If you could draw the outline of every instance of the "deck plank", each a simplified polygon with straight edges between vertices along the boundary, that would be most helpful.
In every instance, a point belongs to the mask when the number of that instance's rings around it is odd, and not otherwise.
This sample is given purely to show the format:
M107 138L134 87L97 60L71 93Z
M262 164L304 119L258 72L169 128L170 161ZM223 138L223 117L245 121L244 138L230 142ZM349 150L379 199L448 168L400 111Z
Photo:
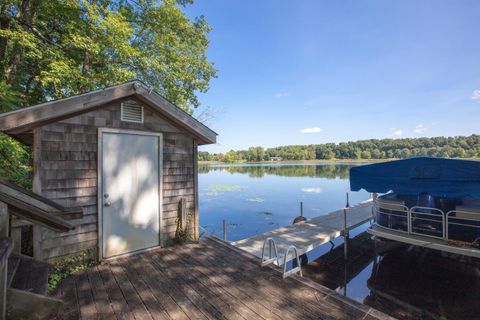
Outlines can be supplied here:
M97 269L102 279L112 307L117 318L123 320L129 320L134 319L134 317L130 310L127 302L124 297L122 292L119 287L107 264L97 266Z
M81 319L99 319L99 314L97 308L96 310L95 302L92 295L92 291L88 277L86 269L80 273L76 279L75 283L76 285L78 301L80 316Z
M222 305L224 306L219 308L225 316L226 313L228 319L246 319L259 318L259 315L243 306L235 299L231 299L228 292L223 288L212 281L212 275L206 275L199 272L198 267L195 262L182 259L181 255L178 250L174 255L171 250L166 250L161 260L171 261L178 268L169 269L173 271L179 271L183 270L182 265L189 265L189 273L195 280L190 282L203 295L207 296L218 305ZM185 275L177 273L176 277L182 277ZM160 262L158 258L156 262ZM212 272L216 272L213 268ZM164 264L162 268L166 267ZM172 272L171 275L175 275Z
M67 319L181 319L268 319L362 319L366 317L370 319L390 319L386 315L341 296L329 289L306 279L294 276L283 280L280 271L271 267L260 267L258 258L219 240L207 238L198 243L168 248L160 248L129 256L106 261L99 265L63 280L57 295L64 300Z
M94 301L100 318L103 319L116 319L115 313L110 303L107 292L105 288L102 280L96 266L88 269L87 272L88 277L91 284L93 296Z
M264 242L267 238L274 238L279 254L279 264L283 265L284 256L289 246L293 245L297 248L299 255L306 253L342 235L344 230L344 226L343 209L310 219L304 222L285 227L280 228L255 236L245 239L233 242L231 244L258 257L262 258L262 250ZM372 201L368 200L347 209L347 230L350 230L369 221L372 217ZM293 259L293 256L286 258L289 260Z
M258 314L258 317L265 319L295 319L292 317L287 317L279 312L265 299L259 299L254 289L247 286L241 279L227 276L225 272L220 273L215 271L219 268L225 271L223 263L217 263L215 264L208 261L215 260L215 257L201 250L197 250L194 252L198 255L196 259L191 258L191 252L186 248L179 248L178 251L183 254L183 258L178 259L191 266L195 265L202 277L209 277L215 286L227 288L228 294L232 296L232 298L238 300L251 310ZM267 301L267 303L262 304L263 301ZM240 288L244 288L246 290L240 290ZM213 272L213 275L208 274Z
M155 297L141 278L142 277L138 277L137 269L141 268L141 265L133 263L132 259L118 259L119 264L123 268L126 275L146 307L153 319L158 320L166 320L170 318L162 305Z
M177 284L177 288L183 292L189 294L192 301L207 317L212 316L217 319L228 319L228 314L225 315L220 311L225 310L223 302L218 300L218 298L214 296L207 290L207 291L198 284L195 277L194 277L189 273L185 273L180 277L176 277ZM155 261L156 257L147 257ZM163 268L163 267L160 263L160 267ZM172 267L176 267L173 264Z
M133 285L129 280L124 272L123 268L122 268L117 260L112 260L109 264L110 269L114 276L119 286L122 291L125 298L136 320L148 320L153 319L143 302L141 298L136 291Z
M163 276L158 274L157 270L153 267L151 262L147 259L143 259L143 255L136 255L131 257L133 263L137 263L138 265L142 265L142 269L136 269L137 273L145 282L155 297L162 305L171 319L180 320L184 320L189 319L185 313L175 301L168 292L168 287L166 283L167 280Z
M141 258L148 258L148 260L157 271L160 277L170 280L167 285L169 293L190 319L200 319L209 318L202 312L196 292L202 292L202 287L191 288L182 284L185 273L185 266L181 266L181 274L173 271L177 268L176 261L172 261L166 265L158 262L165 258L165 250L161 256L154 253L147 255Z

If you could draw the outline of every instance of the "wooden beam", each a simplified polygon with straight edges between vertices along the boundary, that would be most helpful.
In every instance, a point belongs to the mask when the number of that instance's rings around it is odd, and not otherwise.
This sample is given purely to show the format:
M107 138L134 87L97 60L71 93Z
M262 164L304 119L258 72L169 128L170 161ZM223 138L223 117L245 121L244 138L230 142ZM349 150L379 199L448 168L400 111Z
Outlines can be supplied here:
M198 143L194 139L193 144L193 158L194 178L193 176L194 182L194 218L193 216L194 224L194 238L197 239L199 238L199 198L198 191L199 193L198 186Z
M7 293L8 259L12 250L13 246L12 239L5 237L0 239L0 320L4 320L6 317L6 307Z
M0 202L0 238L7 237L9 237L9 232L10 224L9 217L8 204L4 202Z

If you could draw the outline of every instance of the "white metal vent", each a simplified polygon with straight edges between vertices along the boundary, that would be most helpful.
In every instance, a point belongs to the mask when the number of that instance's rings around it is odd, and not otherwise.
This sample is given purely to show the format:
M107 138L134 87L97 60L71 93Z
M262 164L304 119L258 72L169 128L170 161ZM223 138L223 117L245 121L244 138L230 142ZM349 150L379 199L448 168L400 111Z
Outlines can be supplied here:
M140 123L144 123L144 111L143 106L137 105L138 104L126 103L122 103L121 108L121 121Z

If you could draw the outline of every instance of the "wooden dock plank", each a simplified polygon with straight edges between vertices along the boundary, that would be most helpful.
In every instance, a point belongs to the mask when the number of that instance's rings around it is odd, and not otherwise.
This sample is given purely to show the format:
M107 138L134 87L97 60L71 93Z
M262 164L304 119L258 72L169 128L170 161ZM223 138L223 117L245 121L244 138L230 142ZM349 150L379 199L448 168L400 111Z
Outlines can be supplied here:
M231 289L234 285L227 285L216 282L217 273L215 268L205 269L198 263L198 257L195 259L190 259L192 251L184 248L178 248L174 256L173 251L167 251L166 258L171 257L182 264L190 265L189 266L192 276L196 277L196 279L200 279L199 283L200 283L217 297L222 300L228 305L230 314L228 318L233 319L241 319L264 318L254 308L250 308L240 299L232 295Z
M289 246L293 245L297 248L299 255L306 253L342 235L344 228L344 224L343 209L310 219L304 222L277 229L249 238L233 242L231 244L258 257L262 257L262 250L265 239L270 238L274 238L280 257L279 264L283 264L284 256ZM350 230L360 225L369 221L372 217L372 201L368 200L347 209L347 230ZM287 260L293 259L293 257L288 257Z
M107 292L105 288L102 280L96 266L88 269L87 273L92 290L93 297L99 317L102 319L116 319L114 311L110 303Z
M177 288L189 296L192 302L207 316L212 315L217 319L228 319L230 312L225 311L227 306L224 302L214 295L212 294L210 290L197 281L197 278L189 272L179 277L176 274L174 278L177 280ZM158 257L151 257L151 259L159 265L161 269L169 270L170 274L177 269L181 270L181 264L178 268L174 263L168 265L171 266L166 268L158 261ZM161 258L165 258L163 254Z
M168 270L164 270L161 265L160 267L155 260L151 255L149 260L144 260L144 263L150 263L154 267L156 276L165 280L168 280L164 282L164 288L173 299L176 303L190 319L206 319L205 315L200 312L195 306L195 304L189 293L179 290L179 285L180 279L177 277L173 277L170 275L164 273ZM146 256L142 256L142 258L146 258Z
M109 264L110 269L116 280L134 316L138 320L148 320L153 319L144 304L143 301L136 291L133 285L129 280L124 272L123 268L122 268L117 260L112 260Z
M161 274L160 276L154 267L153 267L151 262L147 259L143 259L143 255L138 255L130 257L135 265L143 265L142 269L135 268L135 270L140 277L145 281L157 300L161 302L167 313L171 319L175 319L182 320L189 319L185 313L175 301L168 293L168 287L165 283L166 279Z
M83 270L76 278L76 285L78 301L80 316L81 319L99 319L98 309L97 311L95 304L92 294L92 292L88 278L87 272Z
M329 289L304 278L293 276L283 280L280 270L270 267L261 267L258 258L217 239L205 238L199 243L173 247L156 249L130 256L109 260L84 272L62 280L60 289L55 293L64 300L68 318L93 319L107 318L116 319L284 319L288 320L301 319L390 319L386 315L341 296ZM109 305L111 309L101 310Z
M274 273L268 268L264 268L258 269L258 265L254 261L242 259L241 269L249 273L256 273L249 278L258 281L257 290L261 290L265 294L265 290L272 292L278 297L282 297L289 308L301 313L299 318L306 319L317 319L320 313L322 319L357 319L362 313L354 308L347 306L342 312L338 312L338 307L325 299L333 292L328 290L321 292L303 286L292 278L283 279L280 272ZM231 254L227 255L222 255L230 264L241 259ZM229 250L225 246L224 248L219 247L218 250ZM288 291L288 295L283 294ZM268 281L264 280L267 276ZM283 311L288 308L282 308Z
M111 272L109 266L105 264L97 266L97 269L102 279L110 301L111 301L111 305L117 318L117 319L126 320L134 319L134 317L130 310L130 309L126 300L112 273Z
M146 284L138 275L134 270L139 266L132 265L133 260L129 259L118 259L119 264L123 268L126 275L130 282L145 305L153 319L158 320L164 320L169 319L169 317L162 305L155 297L152 293L148 288Z

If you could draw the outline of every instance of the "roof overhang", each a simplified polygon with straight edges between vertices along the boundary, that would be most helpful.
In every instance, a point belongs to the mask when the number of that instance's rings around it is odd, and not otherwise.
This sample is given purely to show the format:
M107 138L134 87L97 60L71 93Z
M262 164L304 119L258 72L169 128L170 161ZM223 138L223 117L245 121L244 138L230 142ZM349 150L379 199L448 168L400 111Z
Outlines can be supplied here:
M0 114L0 131L5 133L25 143L31 144L29 134L35 128L64 119L87 112L113 101L128 98L136 98L152 108L160 114L191 134L198 140L198 144L211 144L216 142L216 133L184 111L174 105L159 94L140 81L132 81L123 84L93 91L63 99L51 101L44 103Z

